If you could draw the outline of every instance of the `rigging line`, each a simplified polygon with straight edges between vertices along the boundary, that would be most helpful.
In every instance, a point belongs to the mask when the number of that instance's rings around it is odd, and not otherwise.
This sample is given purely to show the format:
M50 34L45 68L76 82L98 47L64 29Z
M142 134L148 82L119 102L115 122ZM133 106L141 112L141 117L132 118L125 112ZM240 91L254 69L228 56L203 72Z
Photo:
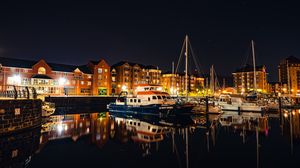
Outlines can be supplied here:
M250 44L247 48L247 49L244 54L244 56L246 55L247 56L245 60L243 61L243 58L242 60L243 63L242 66L246 66L249 60L249 58L251 54L250 49L251 51L251 42ZM246 57L242 57L244 58Z
M217 74L215 70L215 67L214 69L215 79L218 89L220 88L220 85Z
M200 76L204 77L204 73L203 72L200 68L202 66L198 65L201 64L197 62L196 56L193 50L191 43L189 42L190 47L191 51L192 54L191 54L195 63L196 67L198 71L198 75L202 75Z
M179 59L177 63L176 70L175 69L175 74L177 74L178 69L180 62L181 61L184 48L186 41L185 39L184 42L183 42L180 54Z

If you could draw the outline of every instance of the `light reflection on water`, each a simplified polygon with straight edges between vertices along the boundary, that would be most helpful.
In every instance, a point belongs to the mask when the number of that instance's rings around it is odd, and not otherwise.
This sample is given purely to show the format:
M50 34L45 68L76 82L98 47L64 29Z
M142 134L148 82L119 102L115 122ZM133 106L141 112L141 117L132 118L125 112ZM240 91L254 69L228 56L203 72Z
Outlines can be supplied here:
M238 167L298 167L300 162L296 159L299 155L300 122L299 117L300 113L298 109L290 113L285 111L282 115L274 114L267 116L262 116L251 113L244 113L240 116L236 113L226 112L220 116L216 115L209 115L209 124L206 124L206 117L202 115L184 116L161 119L155 117L141 116L110 115L108 112L104 113L76 114L51 116L41 129L41 133L37 149L30 155L30 167L54 167L58 165L61 167L81 167L84 165L88 167L92 167L99 162L104 165L111 167L120 167L120 166L131 167L198 167L203 165L213 167L225 166ZM6 157L3 157L3 151L0 155L1 161L10 159ZM2 139L1 148L6 147ZM19 161L11 159L11 163ZM16 149L12 146L10 150L12 151ZM38 139L32 139L35 143ZM20 144L17 148L21 149Z

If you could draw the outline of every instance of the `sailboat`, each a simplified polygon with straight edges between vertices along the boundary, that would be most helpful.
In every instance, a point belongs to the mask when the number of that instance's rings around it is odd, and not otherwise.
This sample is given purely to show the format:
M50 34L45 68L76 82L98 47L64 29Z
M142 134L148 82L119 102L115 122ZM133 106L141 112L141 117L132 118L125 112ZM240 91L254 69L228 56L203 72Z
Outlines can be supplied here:
M246 97L246 98L255 99L257 98L257 84L256 80L257 82L256 77L256 64L255 55L254 42L252 39L251 42L252 55L253 63L253 84L254 88L253 92L248 93Z
M259 112L267 110L265 106L258 105L257 103L253 102L249 102L245 101L242 97L232 97L228 95L220 95L219 98L218 102L217 100L217 105L220 105L222 110L225 111L248 111ZM257 92L256 73L255 53L254 46L254 42L252 39L251 41L252 54L253 64L253 76L254 88L253 92L249 93L247 96L247 98L257 98Z
M211 95L214 96L215 96L217 89L221 88L220 87L217 76L216 72L214 68L214 65L212 65L210 69L210 87L209 87L211 91Z
M190 90L189 89L189 82L188 67L189 57L192 56L192 60L193 59L196 66L198 72L200 72L200 69L195 57L193 50L190 43L188 35L186 35L182 46L179 59L176 67L175 74L177 74L181 59L182 59L182 55L184 54L185 60L185 66L184 70L185 74L184 81L184 87L183 91L184 93L184 97L187 103L188 101L188 95Z

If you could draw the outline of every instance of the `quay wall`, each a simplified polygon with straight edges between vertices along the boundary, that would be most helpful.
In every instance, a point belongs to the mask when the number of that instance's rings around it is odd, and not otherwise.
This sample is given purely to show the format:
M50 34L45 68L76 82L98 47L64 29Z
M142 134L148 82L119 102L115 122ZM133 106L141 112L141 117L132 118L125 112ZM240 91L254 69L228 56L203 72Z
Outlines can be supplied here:
M55 114L72 113L91 112L103 112L107 111L107 104L108 104L115 101L117 97L107 97L87 96L83 97L75 96L73 97L69 96L67 97L45 97L45 101L55 103L56 110Z
M38 99L17 99L13 100L0 100L0 135L1 135L18 131L25 129L41 126L42 116L41 117L42 109L42 101Z

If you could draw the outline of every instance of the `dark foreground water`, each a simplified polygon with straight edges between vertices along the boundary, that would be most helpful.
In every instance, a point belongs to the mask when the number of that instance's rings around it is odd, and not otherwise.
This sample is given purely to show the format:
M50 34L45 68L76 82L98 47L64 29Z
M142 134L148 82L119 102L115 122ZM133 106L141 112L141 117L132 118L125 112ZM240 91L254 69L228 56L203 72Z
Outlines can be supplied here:
M146 116L134 116L114 115L107 112L101 113L89 113L53 116L40 128L0 138L0 167L30 167L34 168L57 167L126 167L130 168L139 167L170 167L174 168L197 167L219 167L246 168L265 167L269 168L278 167L300 167L300 123L299 116L300 112L297 110L281 116L277 114L263 117L257 117L244 113L242 118L234 113L224 113L222 121L218 115L209 115L210 122L206 125L206 116L180 116L163 119Z

